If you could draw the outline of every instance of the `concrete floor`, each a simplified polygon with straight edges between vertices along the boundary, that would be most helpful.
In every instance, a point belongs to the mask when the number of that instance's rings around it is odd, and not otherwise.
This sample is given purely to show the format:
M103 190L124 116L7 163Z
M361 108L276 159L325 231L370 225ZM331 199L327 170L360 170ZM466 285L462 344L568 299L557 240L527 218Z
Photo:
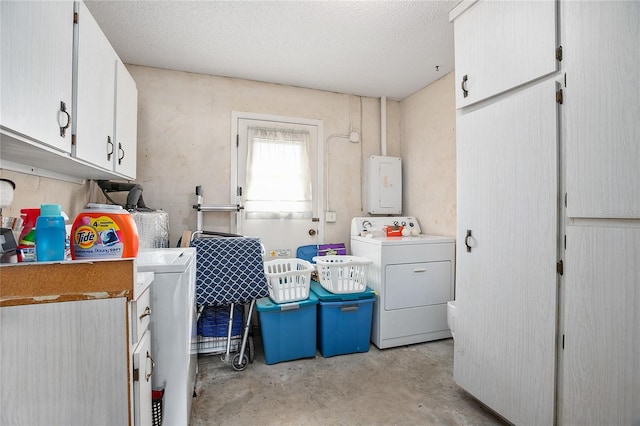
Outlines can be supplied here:
M502 421L454 383L452 375L453 361L453 340L449 339L383 350L379 350L372 344L369 351L326 358L317 353L317 357L266 365L259 338L255 338L256 353L254 362L243 372L236 372L217 355L200 356L196 390L198 395L193 402L191 425L464 425L501 425Z

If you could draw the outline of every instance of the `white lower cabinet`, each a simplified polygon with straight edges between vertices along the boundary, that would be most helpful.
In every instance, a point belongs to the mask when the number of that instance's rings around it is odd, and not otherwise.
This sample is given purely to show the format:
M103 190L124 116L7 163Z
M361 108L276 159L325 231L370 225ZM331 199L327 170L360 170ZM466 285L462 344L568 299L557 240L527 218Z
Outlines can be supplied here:
M454 378L456 383L513 424L552 425L554 420L554 395L556 359L557 292L556 277L557 248L558 168L557 107L555 100L555 81L548 80L472 111L458 111L457 120L458 214L456 273L456 331L454 353Z
M561 424L572 425L640 425L640 346L638 339L640 332L640 224L622 222L614 223L604 220L598 220L569 225L566 230L567 244L564 279L563 340L561 380L562 396L560 411Z
M133 405L134 409L134 425L139 426L152 424L152 401L150 397L152 391L151 378L155 364L151 354L151 344L150 331L146 330L133 352L133 395L134 401Z
M138 312L146 313L149 309L148 281L140 291L141 295L135 300L129 301L124 297L0 307L0 380L0 425L151 425L151 376L153 369L148 315L140 320ZM134 322L143 327L137 329L139 339L132 341L131 334Z

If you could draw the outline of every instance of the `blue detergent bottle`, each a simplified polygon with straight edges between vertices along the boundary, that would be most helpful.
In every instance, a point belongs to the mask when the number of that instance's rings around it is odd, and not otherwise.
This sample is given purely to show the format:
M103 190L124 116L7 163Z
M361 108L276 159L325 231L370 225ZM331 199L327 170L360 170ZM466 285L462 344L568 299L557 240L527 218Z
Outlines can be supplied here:
M57 204L42 204L40 214L36 222L35 234L36 252L36 260L40 262L45 261L62 261L65 257L65 244L66 236L65 221L61 211L61 206Z

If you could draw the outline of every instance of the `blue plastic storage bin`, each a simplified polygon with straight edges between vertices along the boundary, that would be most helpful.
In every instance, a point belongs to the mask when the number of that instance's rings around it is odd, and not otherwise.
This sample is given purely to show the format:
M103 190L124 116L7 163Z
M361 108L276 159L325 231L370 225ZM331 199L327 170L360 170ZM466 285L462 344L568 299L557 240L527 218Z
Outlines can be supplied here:
M375 295L374 291L367 287L366 291L358 293L335 294L327 291L317 281L311 281L311 293L319 298L317 326L317 344L323 357L362 352L369 352L373 306Z
M256 307L259 316L265 360L266 364L273 364L297 359L315 357L316 353L316 325L317 317L316 310L318 302L318 298L310 292L308 299L297 302L281 304L277 304L267 297L256 300Z

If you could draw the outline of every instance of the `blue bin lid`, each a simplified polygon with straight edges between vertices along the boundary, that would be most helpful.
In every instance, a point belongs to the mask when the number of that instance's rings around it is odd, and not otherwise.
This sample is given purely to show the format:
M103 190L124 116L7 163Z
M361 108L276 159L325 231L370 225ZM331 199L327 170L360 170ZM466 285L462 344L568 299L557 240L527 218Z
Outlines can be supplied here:
M327 290L317 281L311 280L310 287L311 291L310 294L315 294L319 300L324 302L327 301L335 302L338 301L350 301L364 299L375 298L375 292L367 286L365 291L356 293L342 293L340 294L332 293Z
M303 300L299 301L280 304L273 302L269 297L265 297L261 298L256 301L256 308L258 312L283 311L292 310L296 310L305 307L318 304L318 298L310 291L308 299Z

